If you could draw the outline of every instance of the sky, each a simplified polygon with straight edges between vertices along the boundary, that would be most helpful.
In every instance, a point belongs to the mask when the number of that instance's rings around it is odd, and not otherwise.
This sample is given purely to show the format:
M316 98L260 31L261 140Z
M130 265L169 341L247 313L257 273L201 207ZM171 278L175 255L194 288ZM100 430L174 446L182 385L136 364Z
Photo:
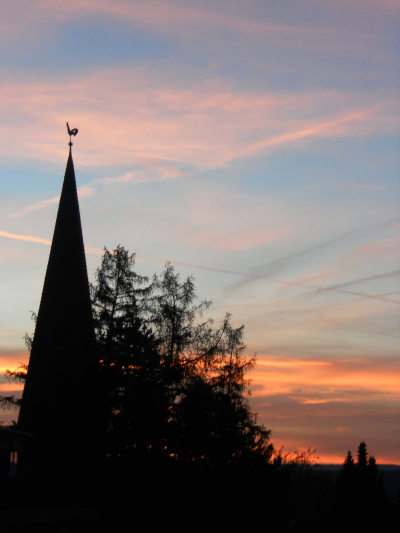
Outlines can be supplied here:
M396 0L75 0L62 2L51 0L0 0L0 310L0 394L22 393L2 375L28 359L23 336L34 329L30 313L38 309L68 152L66 121L79 132L72 142L89 276L92 281L104 246L111 250L120 244L137 256L137 273L150 276L163 270L166 261L170 261L183 278L194 275L199 298L214 300L209 313L217 322L232 311L234 326L245 325L245 340L249 354L257 354L258 364L251 374L251 404L261 423L272 429L272 443L285 451L314 449L321 462L339 463L364 440L379 463L400 463L400 369L399 356L400 256L399 38L400 1ZM5 411L0 416L7 424L17 413Z

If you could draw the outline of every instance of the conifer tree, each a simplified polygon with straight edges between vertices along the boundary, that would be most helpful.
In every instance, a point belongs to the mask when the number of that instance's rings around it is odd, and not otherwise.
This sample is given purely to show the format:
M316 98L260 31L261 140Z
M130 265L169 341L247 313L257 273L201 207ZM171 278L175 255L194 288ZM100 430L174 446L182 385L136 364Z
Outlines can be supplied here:
M363 470L367 469L368 461L368 455L366 443L363 440L358 447L357 458L357 465L358 469Z

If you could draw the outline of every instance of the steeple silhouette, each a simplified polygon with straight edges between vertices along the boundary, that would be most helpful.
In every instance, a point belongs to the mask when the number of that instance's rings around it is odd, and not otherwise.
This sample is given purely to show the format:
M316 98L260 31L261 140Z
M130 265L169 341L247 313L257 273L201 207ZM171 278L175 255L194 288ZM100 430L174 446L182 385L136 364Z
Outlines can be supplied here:
M70 144L70 148L54 232L37 319L31 354L18 422L18 428L34 434L34 445L30 453L30 463L52 476L82 467L82 461L87 462L94 457L99 435L98 363L96 357L95 342L87 271L74 168Z

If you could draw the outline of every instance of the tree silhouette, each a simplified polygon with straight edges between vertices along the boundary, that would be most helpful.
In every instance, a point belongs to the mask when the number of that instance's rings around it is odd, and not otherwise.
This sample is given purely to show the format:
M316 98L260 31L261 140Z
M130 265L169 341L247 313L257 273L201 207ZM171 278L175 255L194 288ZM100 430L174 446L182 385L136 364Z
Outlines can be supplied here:
M343 471L346 473L353 473L354 471L355 464L354 461L351 451L349 450L343 465Z
M380 530L384 531L386 526L390 526L391 516L391 510L389 502L385 494L382 478L379 474L375 457L370 456L368 460L367 444L363 440L359 445L357 455L356 465L350 451L348 453L337 481L335 505L335 513L343 531L360 532L374 532ZM347 529L343 528L342 522L346 524Z
M103 388L108 429L108 452L125 456L134 450L147 450L156 429L162 425L159 406L162 401L163 393L157 373L159 369L159 358L154 337L151 332L143 323L141 317L144 299L151 293L151 287L142 287L148 282L148 278L140 276L133 271L135 255L130 255L123 247L119 246L112 253L105 249L100 265L95 274L95 284L91 285L91 297Z
M7 369L5 373L5 376L8 381L20 384L25 382L28 368L28 364L21 363L19 367L12 371ZM16 398L14 394L10 396L0 396L0 408L5 409L19 409L21 402L21 398ZM32 348L33 336L25 332L24 340L27 348L30 353ZM36 323L37 318L37 314L35 312L31 312L31 319ZM12 424L16 425L16 421L12 421Z
M11 382L19 383L23 383L25 382L28 365L26 364L21 364L21 365L14 370L15 371L6 370L5 375L6 379ZM21 399L14 396L16 395L12 395L8 396L0 396L0 407L3 409L9 409L13 408L15 409L19 409L21 403Z
M249 382L245 374L255 365L255 357L244 354L246 348L242 341L244 326L233 328L229 312L216 328L212 319L203 319L203 312L210 307L211 301L197 300L193 278L189 277L182 281L171 265L167 264L163 272L150 281L134 272L135 256L119 246L113 251L105 251L91 290L96 336L99 348L101 370L106 398L110 455L127 457L148 454L181 460L220 464L232 461L269 461L273 448L268 443L270 431L258 424L256 415L251 413L246 396Z
M359 445L357 455L357 467L360 472L362 472L366 470L368 463L368 455L366 443L363 440Z

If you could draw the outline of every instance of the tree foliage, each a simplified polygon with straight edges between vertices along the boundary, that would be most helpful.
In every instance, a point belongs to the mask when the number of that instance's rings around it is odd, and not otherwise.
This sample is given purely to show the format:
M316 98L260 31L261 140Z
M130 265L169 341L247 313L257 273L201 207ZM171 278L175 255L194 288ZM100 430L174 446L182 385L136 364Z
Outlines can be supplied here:
M149 280L135 273L133 269L135 257L119 246L114 252L105 251L100 265L95 274L95 283L90 286L95 331L105 403L106 416L109 439L109 453L120 453L134 446L146 447L150 444L145 440L150 438L152 420L155 427L159 424L154 409L159 395L156 390L159 381L155 375L158 358L155 339L152 333L142 322L141 318L146 297L151 293L151 287L143 287ZM133 433L143 435L142 442L133 442Z
M96 273L96 282L91 287L96 333L99 345L101 368L108 397L107 401L110 442L110 454L129 455L146 452L182 460L222 463L240 460L268 460L272 452L272 446L267 444L270 432L257 423L257 417L250 411L245 394L249 382L245 373L255 365L255 357L244 356L243 327L233 328L229 312L217 327L211 318L202 317L212 302L197 299L193 277L182 280L169 263L160 276L154 276L151 282L133 271L135 257L120 246L112 252L106 250L100 267Z

